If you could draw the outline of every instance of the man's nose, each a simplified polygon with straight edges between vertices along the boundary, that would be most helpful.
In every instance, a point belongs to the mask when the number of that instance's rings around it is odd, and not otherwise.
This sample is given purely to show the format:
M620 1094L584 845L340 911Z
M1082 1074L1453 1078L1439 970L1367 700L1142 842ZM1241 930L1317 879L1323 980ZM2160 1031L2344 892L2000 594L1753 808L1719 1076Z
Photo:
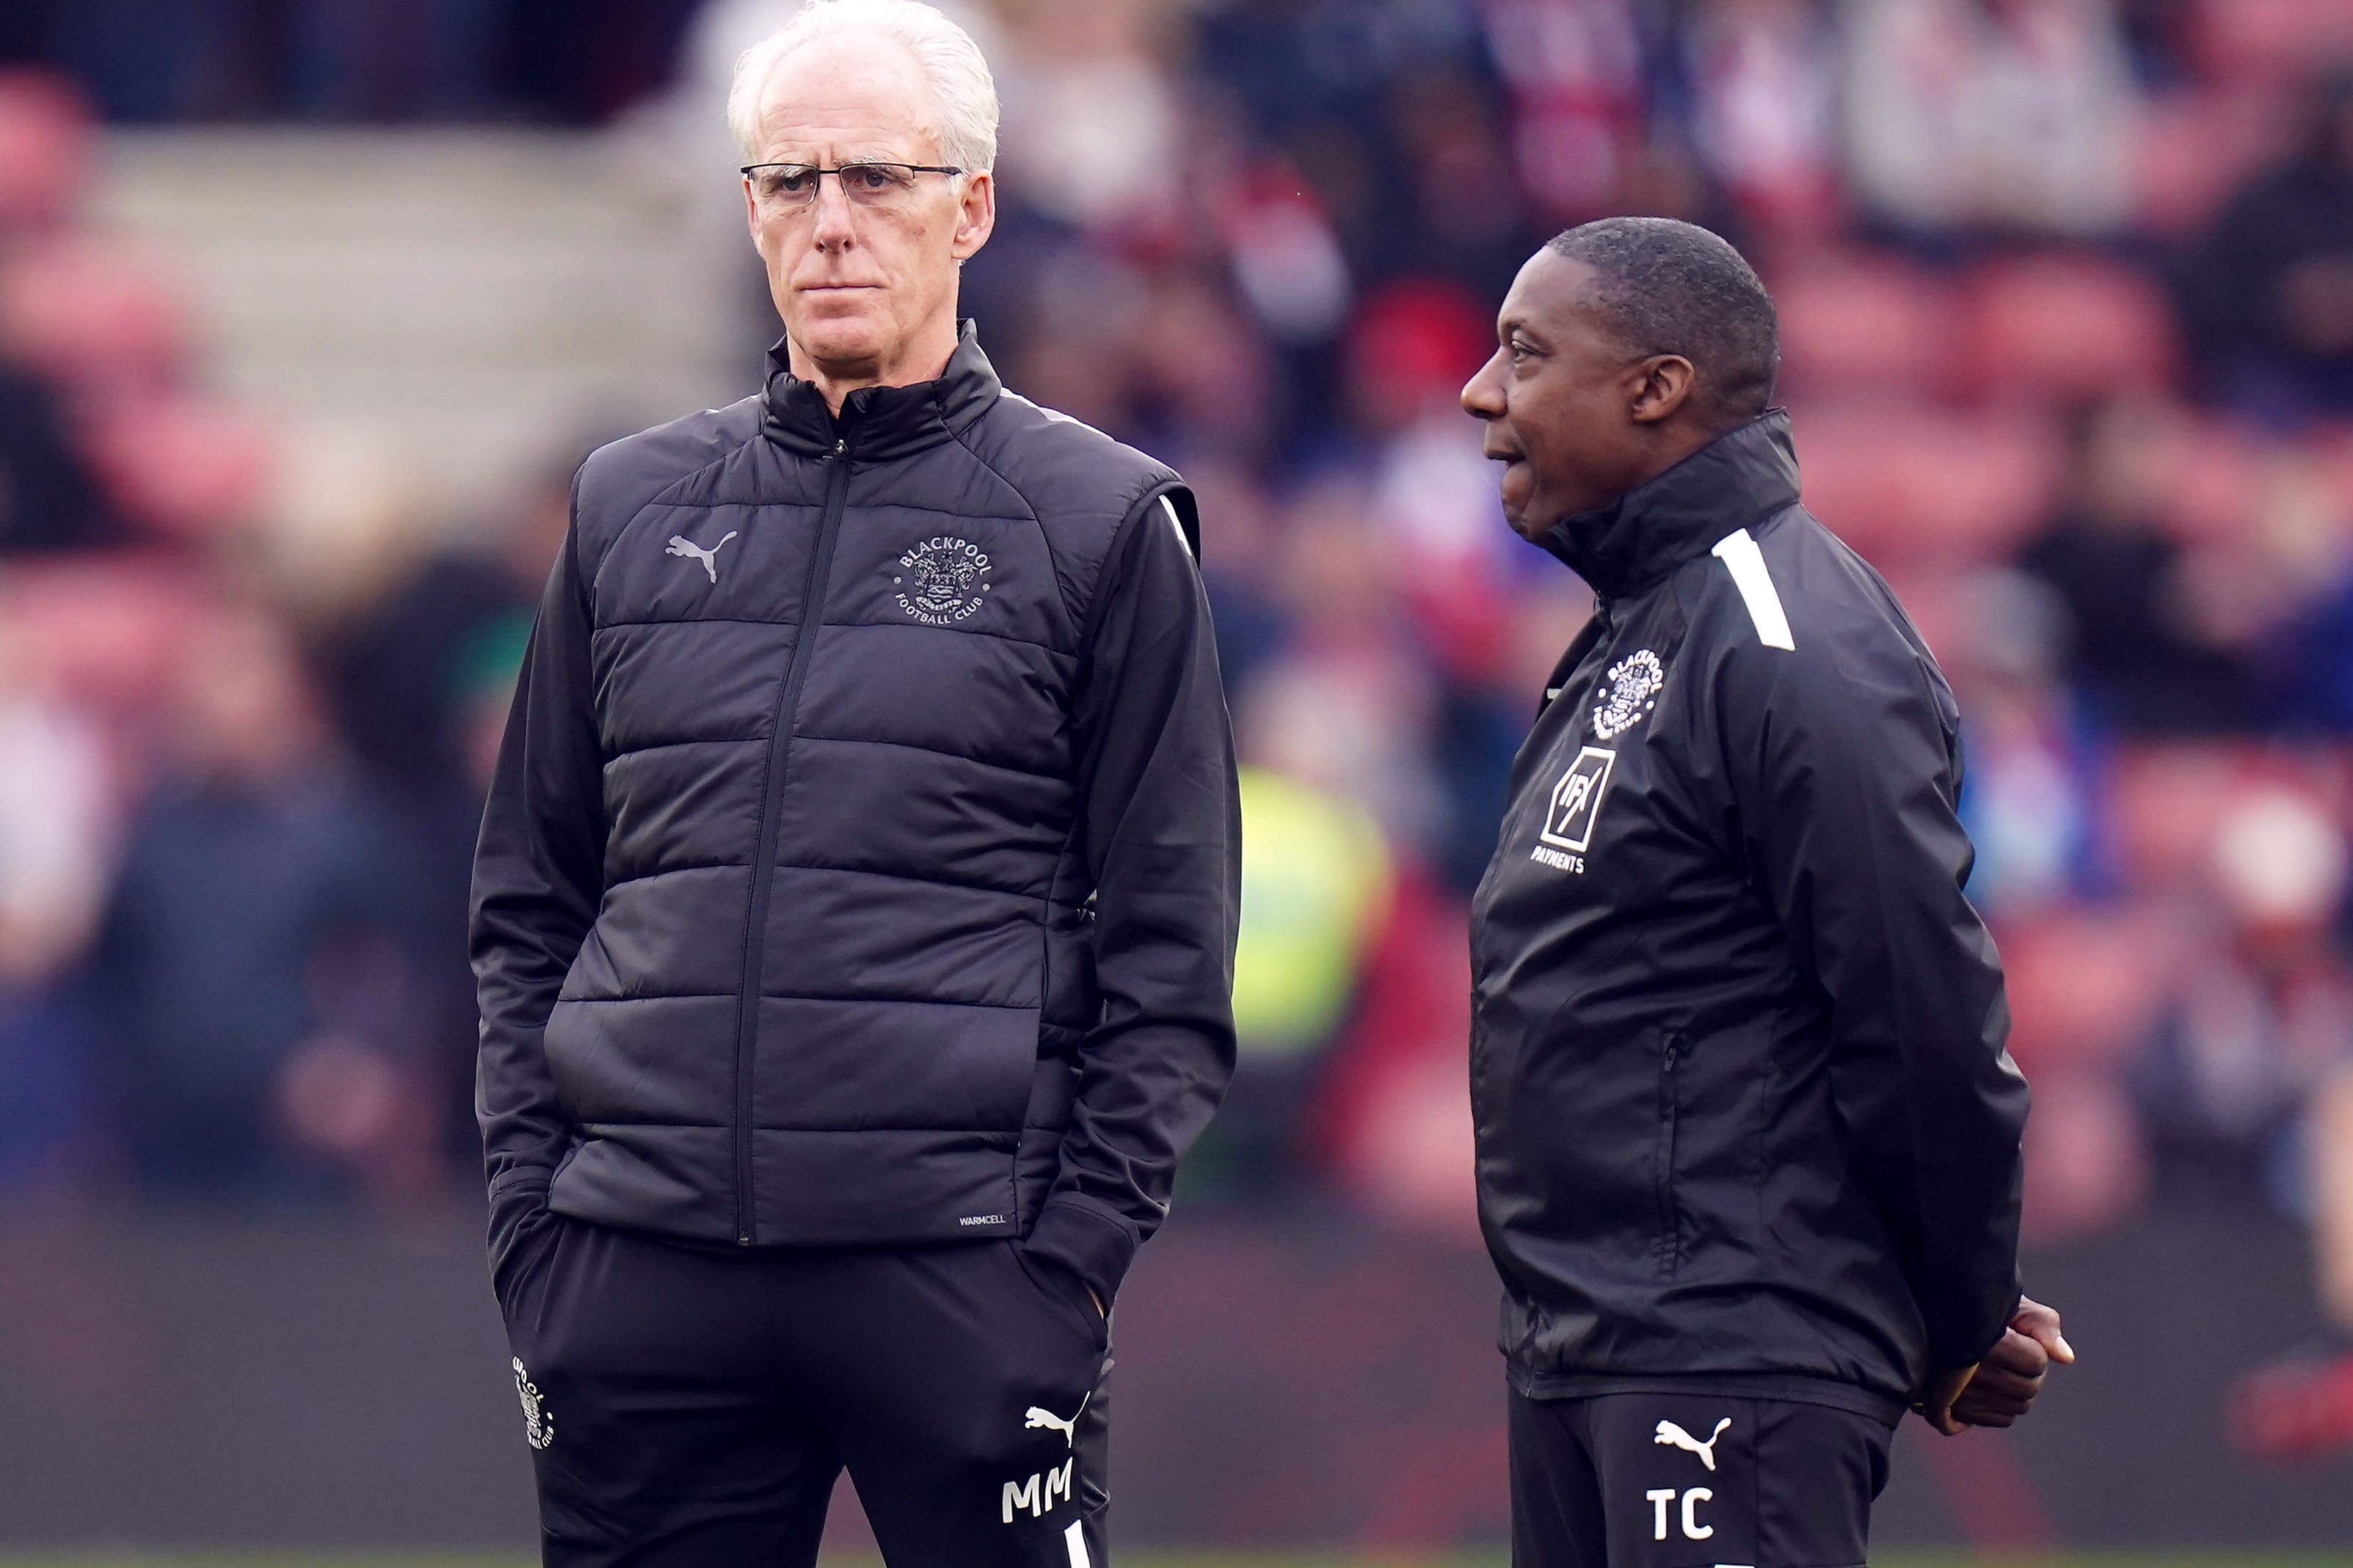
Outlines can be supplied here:
M812 213L813 240L820 249L834 250L845 248L856 240L853 208L839 176L818 175Z
M1500 417L1505 409L1496 373L1502 353L1499 349L1465 384L1461 394L1460 402L1465 413L1483 421Z

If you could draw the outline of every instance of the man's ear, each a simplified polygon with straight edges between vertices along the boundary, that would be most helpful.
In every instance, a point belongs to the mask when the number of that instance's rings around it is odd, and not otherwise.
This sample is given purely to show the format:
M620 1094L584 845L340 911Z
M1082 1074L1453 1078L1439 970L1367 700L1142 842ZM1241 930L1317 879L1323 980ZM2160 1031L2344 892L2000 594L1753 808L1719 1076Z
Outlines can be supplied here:
M996 213L993 176L986 172L964 176L964 188L959 194L958 225L952 241L952 255L960 263L980 251L993 233Z
M1695 385L1695 370L1691 361L1680 355L1662 354L1643 359L1633 367L1634 393L1629 414L1635 423L1657 423L1668 419L1687 404Z

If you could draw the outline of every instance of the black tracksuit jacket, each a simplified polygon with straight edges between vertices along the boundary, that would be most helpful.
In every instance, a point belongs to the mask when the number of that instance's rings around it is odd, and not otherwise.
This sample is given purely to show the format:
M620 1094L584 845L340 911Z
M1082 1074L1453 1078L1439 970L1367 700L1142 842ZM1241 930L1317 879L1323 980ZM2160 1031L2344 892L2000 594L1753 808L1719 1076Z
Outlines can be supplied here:
M1954 700L1929 652L1880 576L1802 509L1787 415L1776 410L1737 428L1605 510L1563 521L1543 543L1596 588L1599 611L1566 653L1514 772L1512 805L1474 905L1472 1086L1482 1225L1506 1288L1501 1345L1522 1393L1556 1396L1663 1388L1688 1377L1896 1417L1926 1373L1977 1362L2000 1336L2020 1297L2016 1254L2027 1088L2004 1049L2008 1013L1995 947L1962 890L1972 852L1955 813L1961 775Z
M851 393L838 418L777 361L765 394L638 435L593 453L575 481L571 528L543 598L480 836L470 940L482 1015L477 1097L495 1215L534 1209L718 1247L888 1246L1013 1237L1073 1270L1106 1301L1166 1206L1177 1157L1210 1115L1234 1065L1229 989L1239 891L1239 815L1230 736L1193 542L1193 500L1174 472L1098 432L1003 391L969 327L940 380Z

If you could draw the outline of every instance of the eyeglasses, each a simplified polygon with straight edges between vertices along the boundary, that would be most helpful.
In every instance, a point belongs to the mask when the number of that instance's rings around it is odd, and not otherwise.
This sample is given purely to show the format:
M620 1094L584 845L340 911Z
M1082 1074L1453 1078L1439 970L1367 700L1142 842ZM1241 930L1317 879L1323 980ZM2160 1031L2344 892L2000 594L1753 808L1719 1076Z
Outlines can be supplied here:
M750 183L755 199L765 207L796 214L813 206L824 174L833 174L848 200L860 206L883 208L902 203L913 191L918 174L933 174L954 176L965 172L958 167L917 165L880 162L846 163L835 169L794 163L750 164L738 171Z

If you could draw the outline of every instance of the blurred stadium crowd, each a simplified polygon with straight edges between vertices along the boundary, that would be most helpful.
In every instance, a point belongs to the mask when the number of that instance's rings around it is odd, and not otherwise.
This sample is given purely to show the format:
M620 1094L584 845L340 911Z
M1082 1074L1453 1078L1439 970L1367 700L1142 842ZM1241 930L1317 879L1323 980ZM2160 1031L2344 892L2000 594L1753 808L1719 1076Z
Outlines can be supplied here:
M1245 1071L1188 1180L1198 1201L1353 1204L1401 1222L1468 1234L1465 913L1535 693L1591 602L1572 577L1507 533L1457 388L1490 349L1493 308L1523 257L1563 226L1613 212L1672 213L1718 227L1756 260L1782 308L1789 403L1812 508L1896 583L1963 697L1980 901L2010 963L2018 1057L2036 1083L2029 1222L2045 1242L2111 1227L2152 1201L2325 1205L2353 1118L2353 0L1003 0L960 8L996 61L1008 110L998 232L966 276L967 306L1010 384L1177 462L1202 493L1209 576L1246 773ZM479 792L537 585L562 527L569 454L511 517L324 574L265 546L252 520L278 452L268 430L218 411L169 279L139 273L82 217L101 119L548 121L615 126L730 165L716 108L733 52L780 21L790 0L647 4L110 4L12 6L0 79L0 1189L289 1206L449 1204L473 1182L464 889ZM745 309L745 353L774 331Z

